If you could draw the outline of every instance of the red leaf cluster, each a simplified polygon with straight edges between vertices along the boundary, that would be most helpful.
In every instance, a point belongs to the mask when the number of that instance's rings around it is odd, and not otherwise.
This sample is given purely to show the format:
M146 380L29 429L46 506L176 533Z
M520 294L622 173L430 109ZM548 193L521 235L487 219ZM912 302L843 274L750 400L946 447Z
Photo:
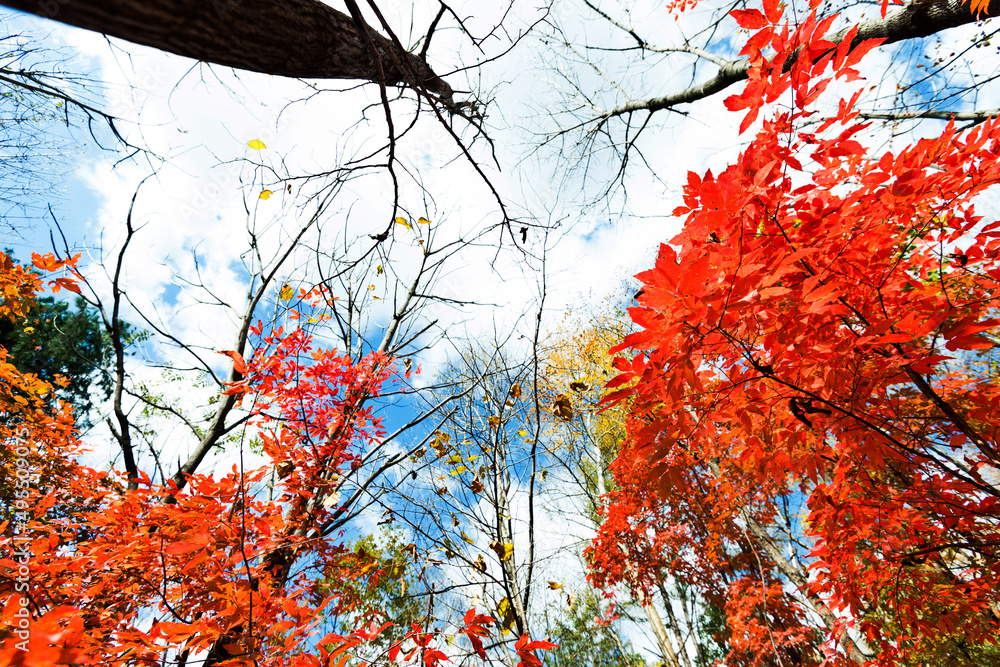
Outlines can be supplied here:
M835 117L798 130L832 80L857 78L853 68L873 43L825 42L831 18L781 27L772 3L735 13L736 21L753 32L744 51L754 65L744 90L726 101L731 110L747 109L743 130L780 97L793 109L764 117L760 130L735 162L720 174L690 174L678 215L685 218L683 231L661 247L654 267L638 276L644 287L631 317L641 328L621 345L639 353L630 360L619 359L611 399L630 402L629 442L614 467L618 486L591 554L593 580L647 588L664 570L684 579L727 612L732 664L752 664L777 651L799 651L800 662L827 660L899 664L926 651L945 635L970 645L995 642L1000 632L1000 484L1000 385L988 368L1000 319L1000 223L983 219L975 210L975 198L1000 181L1000 122L996 118L964 131L949 123L940 134L889 153L872 154L861 140L865 126L856 122L856 97L841 100ZM804 504L802 527L784 530L809 546L792 557L778 549L784 505ZM828 642L821 653L801 602L822 618Z
M140 470L134 491L120 474L93 469L79 462L80 447L68 408L52 408L50 386L6 363L6 350L0 349L0 436L6 446L0 452L0 492L11 512L0 527L0 665L39 667L70 664L160 665L167 661L197 661L206 665L342 666L381 634L389 624L366 623L345 637L332 634L316 640L323 613L363 612L354 581L378 577L378 562L344 546L329 525L339 510L331 500L344 467L359 461L355 449L383 435L379 419L369 406L393 373L391 360L377 353L359 361L331 350L318 349L303 330L262 332L257 326L255 353L248 359L229 351L237 378L228 389L251 401L248 409L269 462L263 467L217 475L190 475L184 488L155 484ZM0 253L0 317L22 318L42 281ZM414 628L382 655L393 662L416 662L435 667L449 658L435 643L438 633ZM482 641L494 619L470 610L457 634L467 636L479 657L486 656ZM35 258L40 269L57 270L72 266L76 259ZM277 491L271 499L259 492L268 478ZM341 589L320 587L318 581L343 582ZM529 652L546 647L536 641L524 649Z

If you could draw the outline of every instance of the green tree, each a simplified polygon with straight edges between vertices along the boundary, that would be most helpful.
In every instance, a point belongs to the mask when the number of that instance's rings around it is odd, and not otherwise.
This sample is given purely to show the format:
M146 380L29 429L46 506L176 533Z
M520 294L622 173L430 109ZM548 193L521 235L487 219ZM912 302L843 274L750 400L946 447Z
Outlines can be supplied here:
M559 646L546 656L554 667L644 667L646 663L642 656L635 652L629 640L621 636L615 623L601 621L603 614L595 591L587 587L575 598L567 611L557 617L550 629L550 640Z
M421 573L416 571L413 557L416 548L405 543L399 530L387 527L374 534L366 536L347 546L344 558L357 561L362 567L378 571L371 572L372 576L353 582L327 580L323 586L324 590L339 591L345 589L359 601L358 607L345 617L334 615L329 618L336 631L344 631L357 626L360 621L374 620L379 623L390 622L395 625L389 628L374 641L374 645L386 647L404 636L414 623L421 625L425 624L427 607L416 594Z

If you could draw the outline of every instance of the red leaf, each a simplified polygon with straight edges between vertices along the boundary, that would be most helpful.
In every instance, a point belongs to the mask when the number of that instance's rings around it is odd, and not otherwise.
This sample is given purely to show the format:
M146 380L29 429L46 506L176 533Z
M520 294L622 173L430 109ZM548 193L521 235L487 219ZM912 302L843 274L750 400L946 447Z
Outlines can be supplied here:
M768 21L760 11L755 9L749 9L747 10L735 10L729 13L737 22L740 27L747 30L756 30L769 26Z

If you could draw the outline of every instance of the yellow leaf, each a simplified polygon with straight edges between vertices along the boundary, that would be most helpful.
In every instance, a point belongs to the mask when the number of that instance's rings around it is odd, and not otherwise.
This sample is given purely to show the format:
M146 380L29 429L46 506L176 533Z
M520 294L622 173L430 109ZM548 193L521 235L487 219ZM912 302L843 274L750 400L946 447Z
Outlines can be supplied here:
M552 590L558 590L562 588L562 584L554 581L548 581L548 588Z
M397 217L395 220L396 224L399 224L403 226L408 229L412 229L409 223L402 217Z
M34 332L34 327L29 326L24 328L24 333L29 334Z
M452 456L447 459L447 463L455 465L461 464L463 460L461 454L457 454Z
M421 217L418 220L418 224L424 224L428 225L431 224L431 221L425 218Z
M383 272L384 271L382 265L378 265L376 268L377 272L377 275L381 275Z
M501 543L498 541L494 540L490 542L489 546L497 555L500 561L504 562L510 559L513 553L514 547L512 542Z
M519 383L514 383L510 388L508 395L512 398L516 399L521 397L522 393Z
M270 197L273 193L273 191L266 189L259 194L259 198L262 200L266 200L270 198Z
M467 469L465 466L459 465L449 474L454 475L452 476L457 475L464 473Z
M522 437L526 437L528 434L527 430L522 429L522 430L517 431L517 435Z
M474 540L473 540L464 533L464 531L461 531L461 536L464 541L471 545L475 544Z
M258 150L265 149L266 145L261 141L257 139L254 139L247 143L247 146L254 150Z
M497 416L488 416L488 424L491 428L495 428L499 426L501 422L500 418Z
M294 295L294 291L291 286L286 284L282 287L280 291L279 296L282 301L287 301L291 299Z
M498 602L497 612L500 617L501 631L503 635L509 634L514 628L516 624L516 615L512 606L508 598L505 597Z

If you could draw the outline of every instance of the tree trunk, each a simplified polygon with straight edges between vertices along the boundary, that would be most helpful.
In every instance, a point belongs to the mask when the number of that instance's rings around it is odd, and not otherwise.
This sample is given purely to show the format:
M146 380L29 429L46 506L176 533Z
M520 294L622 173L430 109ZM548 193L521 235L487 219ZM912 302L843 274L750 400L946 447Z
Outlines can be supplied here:
M677 656L660 617L648 596L640 595L640 602L653 630L664 661L668 667L680 667Z
M657 582L669 623L670 628L679 647L679 653L685 667L692 667L690 658L685 647L685 639L674 613L671 599L662 580L662 579Z
M785 558L779 546L763 525L756 520L745 506L739 508L738 513L745 529L753 536L753 540L767 555L778 569L801 594L807 601L828 630L834 631L838 624L837 617L822 599L810 590L807 570ZM867 661L867 656L851 637L847 630L843 630L838 638L839 643L851 661L861 665ZM714 461L708 461L708 467L715 476L722 479L721 467Z
M205 62L278 76L319 79L352 79L380 82L379 63L386 86L406 83L412 87L421 86L450 104L453 90L419 56L407 53L370 27L315 0L116 0L0 0L0 4L82 28Z

